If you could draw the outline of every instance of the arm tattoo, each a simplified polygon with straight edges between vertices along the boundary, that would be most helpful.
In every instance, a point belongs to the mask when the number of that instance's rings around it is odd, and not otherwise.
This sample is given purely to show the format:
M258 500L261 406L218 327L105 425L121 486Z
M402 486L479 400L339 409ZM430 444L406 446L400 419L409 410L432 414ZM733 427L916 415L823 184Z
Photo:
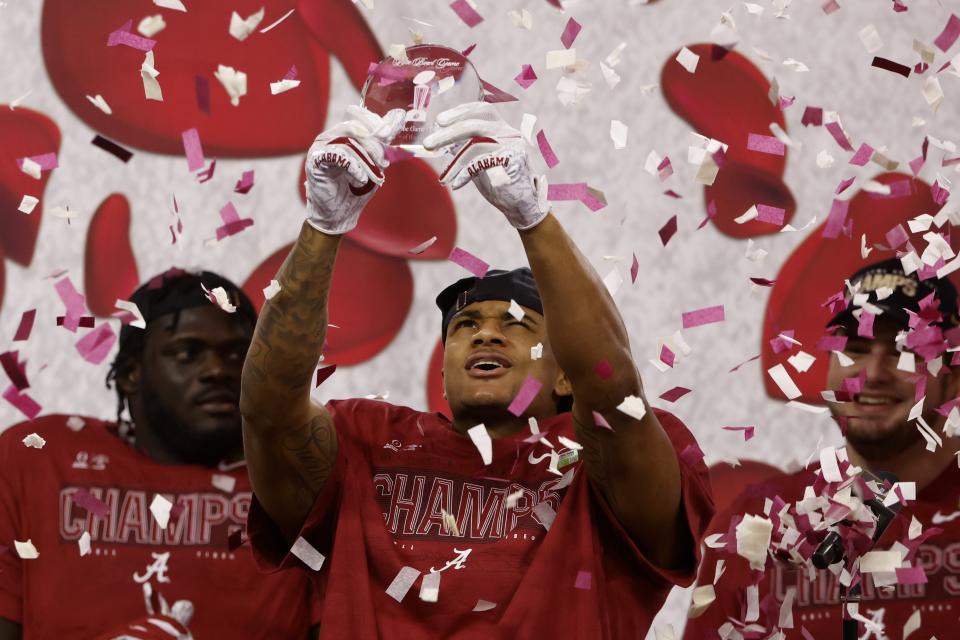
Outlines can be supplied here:
M332 471L338 452L337 436L332 421L328 415L322 414L311 418L304 428L287 433L282 437L281 444L289 459L293 462L301 481L296 491L295 501L302 506L310 507Z
M585 425L577 418L576 414L572 412L575 433L578 441L583 447L582 454L589 478L604 496L612 509L617 510L616 494L613 490L611 479L608 472L607 457L598 427Z

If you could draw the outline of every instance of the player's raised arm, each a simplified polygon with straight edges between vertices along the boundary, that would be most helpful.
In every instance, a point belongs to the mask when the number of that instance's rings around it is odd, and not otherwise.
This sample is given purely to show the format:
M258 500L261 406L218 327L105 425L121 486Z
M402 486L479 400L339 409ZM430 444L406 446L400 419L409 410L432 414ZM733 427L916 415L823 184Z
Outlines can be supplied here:
M542 299L548 337L558 363L570 381L574 397L574 420L591 481L598 487L621 523L649 559L663 567L679 568L693 564L692 538L681 509L681 477L675 451L653 411L648 408L623 322L603 283L559 223L544 207L544 199L538 190L520 134L501 119L492 105L472 102L439 115L440 130L424 142L430 148L466 141L466 145L442 177L454 190L473 180L486 199L499 209L519 232ZM627 396L636 396L645 412L639 420L616 409ZM597 365L605 361L613 373L603 378L595 372ZM603 416L613 430L596 427L594 411Z
M331 418L323 407L310 402L311 376L320 357L327 326L327 301L341 235L355 228L362 208L384 181L383 170L387 165L382 144L392 137L404 114L400 109L382 118L354 105L346 110L350 119L319 135L308 153L306 168L307 218L294 247L276 276L281 290L264 304L244 366L240 402L243 418L245 455L256 498L291 543L332 470L337 454L337 439Z

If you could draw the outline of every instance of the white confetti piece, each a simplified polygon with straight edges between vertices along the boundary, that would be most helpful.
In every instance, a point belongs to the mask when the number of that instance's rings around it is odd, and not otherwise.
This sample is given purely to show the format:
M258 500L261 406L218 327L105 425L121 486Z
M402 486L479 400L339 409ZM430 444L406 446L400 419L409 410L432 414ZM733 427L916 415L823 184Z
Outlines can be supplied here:
M247 77L245 73L228 66L222 65L218 65L217 71L213 74L221 84L229 96L231 104L238 107L240 98L247 94Z
M222 286L220 287L216 287L212 290L208 290L205 286L201 284L203 289L209 298L223 310L229 313L234 313L236 310L236 306L231 303L229 295Z
M91 537L88 531L84 531L80 538L78 540L78 544L80 556L82 557L90 554L92 546L91 543Z
M658 625L654 630L655 640L676 640L676 635L673 626L669 623L664 625Z
M790 375L782 364L778 364L768 369L768 373L781 391L788 399L792 400L797 398L802 395L799 389L790 377Z
M736 534L737 554L747 560L752 570L763 570L772 533L772 522L766 518L746 513L736 528Z
M602 62L600 64L601 72L606 83L610 89L614 89L619 83L621 79L620 75L611 67Z
M156 494L153 499L149 507L150 511L161 530L165 530L169 522L170 512L174 504L161 495Z
M699 56L691 51L687 47L683 47L677 55L676 60L684 69L690 73L694 73L698 65L699 60Z
M35 179L39 180L41 177L41 165L35 161L28 157L23 159L21 166L21 171L25 174Z
M880 50L883 46L883 42L876 28L873 24L869 24L858 31L858 36L868 53L874 53Z
M244 19L236 11L232 11L229 28L229 34L236 39L240 41L244 40L258 27L264 16L265 10L262 6L261 9Z
M179 0L153 0L154 4L159 7L178 11L182 12L186 12L187 10L184 4Z
M148 38L151 38L167 27L165 21L161 14L156 14L156 15L144 17L138 24L137 31L142 35Z
M45 444L46 444L46 440L37 434L36 433L32 433L24 437L22 441L25 446L29 448L42 449Z
M798 353L788 358L788 362L799 372L806 372L815 361L815 357L803 351L799 351Z
M272 95L275 95L286 92L295 88L301 84L301 80L289 79L282 79L279 81L270 83L270 90Z
M545 502L540 502L537 506L533 508L533 513L536 519L545 529L549 531L556 517L556 513L549 503Z
M603 282L611 297L614 297L624 282L624 278L615 267L603 278Z
M271 280L267 287L263 289L264 298L268 300L272 299L281 289L280 283L276 280Z
M539 343L531 348L531 360L537 360L542 358L543 352L543 343Z
M115 308L119 309L128 314L132 315L134 319L127 324L135 328L146 329L146 322L138 306L134 302L127 300L117 299L114 304Z
M691 619L697 618L702 615L705 610L716 600L716 593L714 584L697 586L693 592L690 606L687 613L687 617Z
M518 321L523 319L525 312L521 305L518 304L515 300L511 299L509 305L508 312Z
M923 528L921 523L915 516L911 516L911 522L909 526L908 533L908 538L911 540L915 540L922 534Z
M386 594L398 602L402 601L412 586L420 576L421 572L409 566L403 566L386 590Z
M514 27L522 28L528 30L532 30L532 15L529 10L525 9L519 10L521 11L512 10L508 12L511 22Z
M408 253L415 255L418 255L423 253L434 244L437 240L437 236L432 236L431 238L413 248L408 250Z
M583 449L583 446L576 442L561 435L558 437L558 441L564 446L572 450L579 450Z
M641 420L644 416L646 412L646 407L642 398L636 396L628 395L624 399L617 407L618 410L627 415L637 420Z
M922 91L923 97L932 110L936 111L942 102L944 97L943 91L939 81L936 77L932 76L925 81Z
M816 157L816 164L819 168L824 169L834 166L835 162L834 157L825 150L821 150Z
M260 30L260 34L265 33L271 30L283 22L287 18L294 13L295 9L291 9L285 13L285 14L275 21L266 27Z
M302 537L298 537L292 546L290 552L304 563L308 567L314 571L320 571L326 557Z
M911 615L904 624L903 629L902 639L905 640L913 633L921 627L921 610L917 608Z
M576 62L576 48L552 50L546 53L546 69L552 69L573 66Z
M91 102L94 106L107 115L111 115L112 111L102 95L98 94L96 96L92 96L86 95L86 99Z
M72 431L77 432L84 428L85 424L84 420L78 416L71 416L66 422L66 426L72 430Z
M493 609L497 606L496 603L480 599L477 602L473 610L475 612L479 612L488 611Z
M231 493L234 491L236 484L236 478L232 476L224 474L214 474L212 477L211 482L214 487L227 493Z
M628 132L628 127L623 122L613 119L615 120L611 120L610 133L611 138L614 144L614 149L621 149L626 148Z
M163 101L162 91L157 78L159 74L155 66L154 54L152 50L146 52L144 62L142 63L140 72L143 84L145 96L147 100Z
M14 540L14 544L16 552L20 558L26 560L39 558L39 553L35 546L33 545L32 540L29 539L24 542Z
M829 482L840 482L843 478L839 468L837 457L837 450L833 447L824 447L819 453L821 472L825 480Z
M860 565L860 571L863 573L880 573L893 572L902 565L902 557L899 551L893 550L880 551L875 550L868 552L861 556Z
M478 450L485 465L489 465L492 461L492 441L485 425L480 424L468 429L467 433L474 445Z
M533 143L532 139L533 131L537 121L537 117L534 114L524 113L521 120L521 125L520 127L521 135L526 142L532 145Z
M808 72L809 68L803 63L798 60L792 58L788 58L783 61L783 65L794 70L795 72L799 73Z
M38 202L40 201L36 197L28 195L24 195L18 207L18 211L25 214L31 214Z
M438 601L440 584L442 574L438 572L424 574L421 584L419 595L419 599L425 602L435 603Z

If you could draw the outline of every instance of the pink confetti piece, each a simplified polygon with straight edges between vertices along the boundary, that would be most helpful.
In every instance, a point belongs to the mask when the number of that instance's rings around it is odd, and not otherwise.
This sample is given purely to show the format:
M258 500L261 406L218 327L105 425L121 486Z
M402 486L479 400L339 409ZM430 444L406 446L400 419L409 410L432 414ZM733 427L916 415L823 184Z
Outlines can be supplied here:
M610 378L613 373L613 369L607 360L604 359L597 363L593 369L593 370L601 379L606 380Z
M914 176L917 176L925 164L925 160L922 156L918 156L918 157L912 160L908 163L912 172Z
M208 167L204 170L199 172L196 177L198 183L204 183L210 180L214 176L217 160L213 159Z
M711 200L707 205L706 211L706 215L699 225L698 224L697 230L701 229L713 219L717 216L717 209L715 201Z
M182 132L182 140L188 165L188 170L192 172L204 167L205 163L204 155L200 140L199 133L195 127Z
M513 80L524 89L529 88L538 78L532 66L528 64L523 64L520 73Z
M847 217L849 204L849 201L833 200L832 206L825 225L822 237L830 239L835 239L839 236Z
M16 161L19 168L22 169L25 160L29 158L32 161L39 165L41 171L52 170L58 167L58 161L56 153L50 151L49 153L41 154L24 158L20 158Z
M804 126L821 126L822 124L823 109L819 107L814 107L806 106L800 123Z
M724 321L725 317L723 305L715 305L717 306L708 307L682 313L682 327L686 329L712 323Z
M942 187L939 183L939 181L935 181L931 188L931 195L934 201L935 202L940 205L944 204L949 196L949 190Z
M228 202L219 212L224 224L216 229L216 239L219 241L226 237L234 235L255 224L252 218L241 218L239 214L232 203Z
M591 188L585 183L564 183L562 184L548 184L548 201L563 201L578 200L586 206L592 211L597 211L607 206L605 198L601 192Z
M675 402L687 394L691 392L691 390L680 386L676 386L660 395L659 398L665 401L673 403Z
M144 52L149 51L155 47L157 41L140 36L131 32L132 26L132 19L126 22L118 29L110 33L108 37L107 46L111 47L119 45L127 46Z
M492 84L486 81L481 79L481 85L485 93L483 101L489 103L498 103L518 101L518 98L498 88Z
M659 229L658 234L662 244L665 247L672 237L674 236L678 229L678 220L676 215L674 215Z
M96 516L105 516L110 513L110 508L102 501L83 488L79 488L70 494L71 502Z
M782 156L785 154L785 147L784 143L775 137L752 133L748 133L747 149L753 151Z
M206 77L199 75L195 75L195 93L198 109L208 114L211 112L210 105L210 86L209 81Z
M792 339L795 334L795 330L785 330L780 332L777 336L770 340L770 345L775 355L785 351L789 351L796 347L797 343Z
M673 174L673 169L672 164L668 156L665 156L658 166L657 168L659 180L664 181L668 178Z
M852 177L851 178L843 179L838 185L835 191L835 195L838 195L842 193L848 188L852 185L856 178Z
M733 432L742 432L743 434L744 441L748 441L754 437L755 433L755 426L745 426L741 427L729 426L725 426L721 429Z
M683 450L680 454L680 460L689 467L693 467L704 459L704 453L697 444L691 444L686 447Z
M914 566L916 567L902 568L896 568L895 571L898 584L925 584L928 580L926 574L921 566Z
M539 393L542 387L542 383L532 376L528 376L518 392L508 407L508 411L513 415L518 417L522 415Z
M481 279L489 269L489 264L470 253L458 247L455 247L448 258L448 260L457 264Z
M840 5L838 4L837 0L827 0L822 6L821 8L824 13L828 15L840 9Z
M449 6L460 18L468 27L473 28L485 19L465 0L454 0Z
M602 191L587 186L585 195L581 198L581 202L589 209L594 212L604 208L607 206L607 201Z
M835 351L842 351L846 348L847 336L835 336L827 335L820 338L815 345L815 349L826 352Z
M536 136L537 143L544 160L549 168L553 168L559 164L559 160L547 140L544 130L541 129Z
M943 30L933 42L941 51L946 52L955 42L960 34L960 19L955 14L951 14Z
M60 298L66 308L66 314L64 318L62 326L70 331L75 333L80 325L81 318L87 314L85 302L85 297L77 291L69 277L65 277L55 283L54 287Z
M740 363L729 370L728 373L732 373L738 371L740 368L749 363L760 359L761 355L762 354L758 354Z
M84 360L96 365L102 363L107 356L117 340L117 336L111 325L104 323L84 336L76 342L75 347Z
M28 339L32 331L36 316L36 309L32 309L23 313L12 341L24 341Z
M282 79L287 80L295 80L298 76L298 71L296 65L292 65L290 69L285 74Z
M849 164L856 166L865 166L871 159L874 151L873 147L866 143L862 143L861 145L849 162Z
M885 237L887 244L891 249L895 249L904 244L909 238L909 236L902 224L898 224L888 231Z
M592 412L594 418L595 424L598 428L604 428L613 431L612 427L609 424L605 419L602 414L596 411Z
M568 49L572 46L582 27L575 19L571 17L566 24L563 32L561 36L561 42L566 49Z
M20 411L31 421L41 412L42 408L36 401L25 392L19 392L15 386L11 385L3 392L2 397L8 402Z
M659 360L668 366L672 368L674 365L675 359L675 355L666 345L662 345L659 357Z
M872 339L874 336L874 322L876 315L865 310L861 312L858 326L857 335L861 337Z
M853 152L853 148L845 133L838 122L829 122L824 125L825 127L841 148L847 151Z
M588 571L580 570L577 574L574 585L575 589L590 590L592 586L592 574Z
M630 270L631 282L632 284L635 283L639 272L639 263L635 253L632 256L632 262Z
M242 173L241 179L237 181L234 190L234 192L242 194L247 194L254 185L254 170L247 170Z
M26 360L19 361L19 351L7 351L0 354L0 365L4 370L11 382L20 392L30 387L26 372Z
M384 146L384 154L386 159L391 163L393 163L409 159L414 157L414 154L399 147L391 146Z
M780 226L784 225L785 213L785 209L768 205L758 204L756 206L758 214L756 221L763 222Z

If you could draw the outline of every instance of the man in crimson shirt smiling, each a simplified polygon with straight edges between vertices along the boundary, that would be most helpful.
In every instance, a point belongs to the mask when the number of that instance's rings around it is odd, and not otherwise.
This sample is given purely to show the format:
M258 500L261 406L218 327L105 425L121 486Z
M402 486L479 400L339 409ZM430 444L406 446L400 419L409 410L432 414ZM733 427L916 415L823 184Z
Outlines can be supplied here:
M438 115L439 129L423 142L427 148L464 145L440 179L456 190L471 181L519 232L531 268L460 280L439 295L444 341L444 386L454 419L373 400L330 401L325 407L310 402L311 377L321 352L327 324L327 300L340 238L356 225L362 208L383 181L384 146L404 120L400 109L381 117L359 107L348 107L350 119L317 137L307 159L308 220L277 277L282 289L263 308L244 368L241 398L246 452L255 494L248 525L252 544L266 566L302 566L315 576L323 600L321 638L642 638L672 585L688 583L693 575L701 531L713 512L707 475L693 437L674 416L648 407L622 320L606 288L554 216L542 206L545 182L532 176L523 140L487 103L470 103Z
M960 448L957 374L948 348L958 339L957 291L951 282L932 273L906 273L898 257L866 265L850 277L845 306L831 321L843 343L831 354L826 388L834 395L829 407L845 436L845 448L821 456L852 480L859 469L873 474L888 473L907 485L891 503L901 508L879 538L873 541L878 509L861 504L869 497L855 490L853 499L834 493L841 482L827 483L823 465L776 476L751 486L714 520L710 530L726 537L706 550L698 575L699 588L713 589L717 599L703 609L695 606L684 634L685 640L782 637L788 640L842 638L842 582L839 570L815 570L810 559L827 535L826 523L838 531L847 544L845 569L860 583L859 620L846 615L849 626L859 626L857 637L906 638L908 626L919 625L913 638L957 638L960 610L955 601L960 592L960 477L955 453ZM773 527L771 552L797 551L804 562L782 562L767 558L762 576L735 552L740 544L742 519L756 517L780 522ZM853 563L871 550L901 552L896 571L856 573ZM858 538L857 530L865 521L867 536Z

